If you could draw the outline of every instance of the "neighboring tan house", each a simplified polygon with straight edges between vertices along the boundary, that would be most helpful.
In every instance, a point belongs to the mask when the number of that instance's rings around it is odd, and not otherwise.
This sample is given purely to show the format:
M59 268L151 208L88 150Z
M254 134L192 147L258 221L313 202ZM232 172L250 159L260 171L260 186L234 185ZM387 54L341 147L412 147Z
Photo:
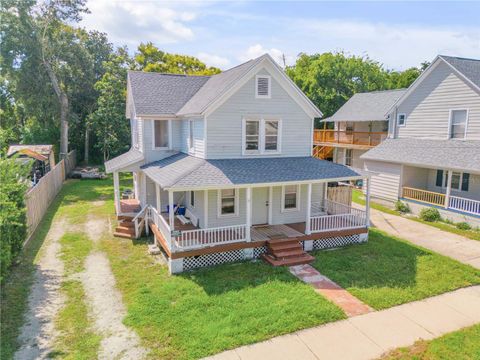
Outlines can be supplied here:
M261 257L273 265L285 265L305 263L314 260L306 251L366 241L368 232L368 205L365 211L352 208L350 203L331 201L336 188L327 186L342 181L358 180L366 177L347 167L311 157L314 119L322 114L267 54L214 76L190 76L130 71L128 75L126 116L130 119L132 132L132 147L130 151L105 163L106 171L114 175L115 202L120 221L116 236L138 237L143 223L149 223L157 244L167 254L170 271L174 273L193 268L226 262ZM134 172L134 199L120 199L119 172Z
M388 139L362 156L366 169L372 174L371 189L371 196L393 202L399 199L407 200L415 212L426 206L434 206L440 209L447 218L458 221L468 221L479 223L480 215L480 60L443 56L438 56L432 63L387 112L392 120Z
M389 124L389 120L385 114L406 90L404 89L399 89L395 90L378 91L366 93L359 93L355 94L332 116L323 120L324 129L315 129L314 138L314 148L313 152L314 156L324 159L332 160L337 163L349 166L358 169L363 169L363 160L359 157L370 149L379 144L387 137ZM333 129L326 128L328 123L334 123Z
M7 152L7 157L11 157L16 156L17 161L26 162L31 162L31 172L30 176L32 181L32 185L37 184L39 180L55 166L55 160L53 148L53 145L10 145Z

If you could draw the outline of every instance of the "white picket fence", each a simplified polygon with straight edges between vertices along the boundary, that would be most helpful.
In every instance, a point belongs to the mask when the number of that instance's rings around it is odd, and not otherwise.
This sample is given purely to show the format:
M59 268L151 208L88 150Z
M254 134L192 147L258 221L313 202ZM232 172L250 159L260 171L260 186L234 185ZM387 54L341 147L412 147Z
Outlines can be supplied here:
M27 230L27 237L25 244L27 243L43 218L48 208L62 187L67 174L75 167L75 151L71 151L66 158L67 162L62 160L44 176L40 180L35 186L29 189L25 195Z

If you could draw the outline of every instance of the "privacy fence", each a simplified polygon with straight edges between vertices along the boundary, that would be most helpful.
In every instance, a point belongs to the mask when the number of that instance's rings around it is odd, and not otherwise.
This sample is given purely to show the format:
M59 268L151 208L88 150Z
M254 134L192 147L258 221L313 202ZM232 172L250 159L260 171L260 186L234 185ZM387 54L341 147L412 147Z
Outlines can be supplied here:
M40 179L40 181L35 186L28 190L25 196L27 225L27 238L25 243L27 243L41 221L50 205L62 187L66 177L76 165L76 151L74 150L67 154L66 158L61 160L53 169Z

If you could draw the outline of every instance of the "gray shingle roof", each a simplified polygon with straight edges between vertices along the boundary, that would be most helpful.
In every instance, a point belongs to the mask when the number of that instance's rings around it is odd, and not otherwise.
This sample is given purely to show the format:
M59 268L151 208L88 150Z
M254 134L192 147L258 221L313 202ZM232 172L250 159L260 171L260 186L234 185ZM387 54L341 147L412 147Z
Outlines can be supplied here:
M108 173L115 171L136 163L142 161L144 157L143 153L138 150L130 149L129 151L114 158L110 160L105 162L105 171Z
M439 57L446 61L448 63L467 78L478 87L480 88L480 60L455 57L440 55Z
M163 187L172 188L200 188L204 187L211 188L226 186L234 186L252 184L300 181L358 177L358 173L345 166L311 157L291 157L269 158L234 159L206 160L192 157L185 154L179 153L168 158L142 166L143 171Z
M379 121L386 120L385 114L398 99L405 93L406 89L397 89L395 90L377 91L365 93L356 93L332 116L323 121Z
M413 165L473 172L480 173L480 141L439 140L435 140L414 138L401 138L399 139L387 139L379 145L362 155L362 159L383 161Z
M205 76L192 76L172 74L166 74L150 72L129 71L128 76L132 98L134 103L135 110L137 115L147 115L176 114L209 79L211 77Z

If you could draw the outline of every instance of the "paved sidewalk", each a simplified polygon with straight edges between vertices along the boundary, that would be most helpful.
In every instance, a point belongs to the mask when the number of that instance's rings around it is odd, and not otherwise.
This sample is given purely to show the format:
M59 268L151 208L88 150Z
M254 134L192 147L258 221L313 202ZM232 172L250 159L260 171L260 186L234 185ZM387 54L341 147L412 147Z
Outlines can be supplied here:
M480 286L475 286L454 291L430 298L363 315L274 338L270 340L224 352L209 359L262 360L274 359L279 360L316 359L355 360L374 359L395 348L409 346L419 339L428 340L442 335L480 322Z
M407 240L413 243L441 254L452 258L480 269L480 241L472 240L455 234L440 230L434 227L417 222L406 218L385 213L375 209L370 209L370 215L371 223L377 228L390 234Z
M368 313L374 310L370 307L328 278L320 273L310 265L304 265L291 266L289 270L292 274L302 281L314 287L316 291L341 308L349 317L356 316Z

